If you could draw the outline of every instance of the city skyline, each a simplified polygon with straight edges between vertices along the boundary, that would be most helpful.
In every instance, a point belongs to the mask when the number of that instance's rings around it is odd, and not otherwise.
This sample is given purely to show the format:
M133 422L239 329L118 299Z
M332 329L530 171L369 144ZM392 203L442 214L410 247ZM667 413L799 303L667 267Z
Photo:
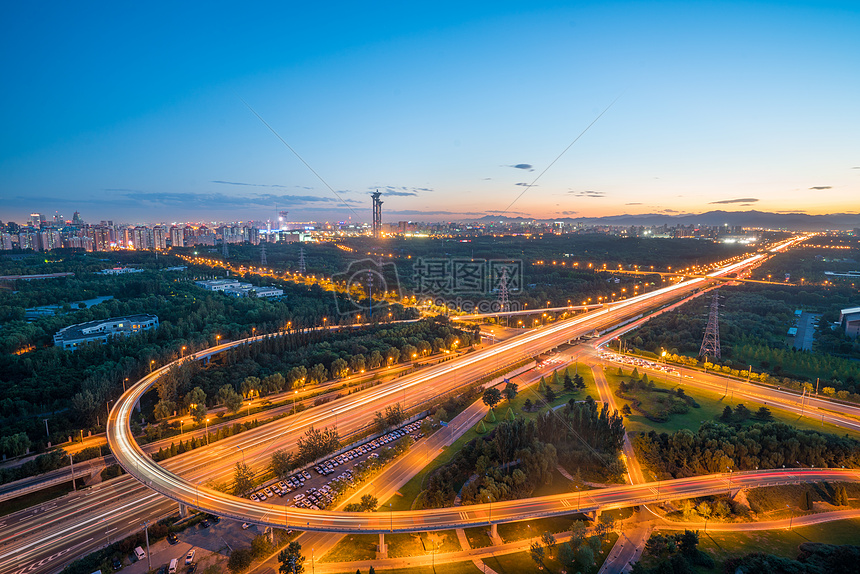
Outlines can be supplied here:
M436 221L506 215L543 219L596 217L624 213L699 213L719 209L822 214L860 211L860 154L858 148L860 79L850 72L860 50L854 37L860 13L851 3L710 3L697 6L617 2L605 5L546 3L527 10L513 4L474 5L426 12L417 7L270 8L237 14L182 6L169 12L105 5L89 14L58 4L45 14L30 6L6 6L5 21L15 23L1 41L11 87L1 95L6 133L0 155L1 219L23 222L32 211L81 211L90 220L265 220L286 209L297 220L370 222L370 191L382 190L386 219ZM255 116L255 112L332 187L334 194ZM565 154L560 153L594 122Z

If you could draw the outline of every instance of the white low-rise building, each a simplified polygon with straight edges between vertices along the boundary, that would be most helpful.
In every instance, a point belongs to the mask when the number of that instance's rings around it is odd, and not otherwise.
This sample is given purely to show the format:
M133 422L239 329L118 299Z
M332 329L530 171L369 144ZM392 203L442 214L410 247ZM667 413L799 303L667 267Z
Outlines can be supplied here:
M228 289L238 289L251 287L251 284L247 283L241 283L240 281L233 279L216 279L214 280L207 280L195 281L195 284L205 289L212 291L224 291Z
M841 309L840 324L846 335L852 339L857 338L860 334L860 307L854 307L856 308Z
M144 272L144 269L133 268L127 267L116 267L107 269L97 272L97 274L108 275L115 275L133 273L137 273Z
M105 344L112 337L133 335L143 331L157 328L160 323L156 315L140 314L93 321L69 326L62 329L54 335L54 344L61 347L65 350L73 350L82 345L95 342Z
M254 286L249 283L245 283L232 279L218 279L216 280L209 280L197 281L194 283L205 289L212 291L219 291L235 297L247 297L252 291L257 298L268 298L281 297L284 293L282 289L272 286Z
M259 298L271 298L283 296L283 290L272 286L260 287L253 286L249 284L242 284L242 286L237 288L228 288L223 291L225 294L237 297L247 297L252 293Z

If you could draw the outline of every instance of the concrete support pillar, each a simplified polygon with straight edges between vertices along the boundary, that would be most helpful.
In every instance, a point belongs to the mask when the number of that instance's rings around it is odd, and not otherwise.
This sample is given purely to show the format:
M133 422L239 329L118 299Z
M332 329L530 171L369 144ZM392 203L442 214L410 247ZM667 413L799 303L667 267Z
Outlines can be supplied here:
M595 523L597 523L601 514L601 509L597 509L595 510L587 513L587 517L593 521Z
M180 518L186 518L188 514L187 506L186 505L182 503L178 503L179 509Z
M379 533L379 543L378 548L377 559L387 559L387 546L384 540L384 533Z
M266 527L266 533L271 544L274 544L274 529L270 527Z
M498 526L495 522L491 526L489 533L491 539L495 545L499 545L503 543L498 533Z
M141 411L140 400L139 397L135 404L135 411L136 409L139 414Z

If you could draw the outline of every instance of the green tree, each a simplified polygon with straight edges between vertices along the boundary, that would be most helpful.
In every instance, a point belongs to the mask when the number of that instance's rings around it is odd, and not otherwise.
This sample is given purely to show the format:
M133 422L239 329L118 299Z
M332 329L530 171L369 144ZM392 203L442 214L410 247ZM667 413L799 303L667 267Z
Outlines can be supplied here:
M254 473L248 466L240 462L235 463L234 476L234 495L243 497L247 495L253 488L253 479Z
M364 511L373 511L377 509L378 503L378 499L374 496L370 494L364 494L361 499L361 506Z
M375 369L379 368L382 364L384 359L382 355L379 350L373 350L370 354L367 362L370 369Z
M310 462L337 450L340 446L339 436L335 429L326 429L323 431L310 427L306 432L304 436L299 438L297 442L298 451L297 462L301 464L303 463Z
M191 415L198 424L206 418L206 394L201 387L197 386L185 395L183 402Z
M158 420L163 420L168 418L172 416L174 412L175 408L175 404L173 402L164 400L163 399L158 401L155 406L153 412L153 416Z
M284 389L286 385L286 378L280 373L275 373L268 376L263 379L261 387L262 394L266 395L270 394L277 393Z
M260 559L270 555L273 549L267 535L256 535L251 542L251 551L253 559Z
M750 411L742 404L738 404L735 409L734 415L734 419L738 422L743 422L749 419L751 415Z
M256 395L260 395L260 391L262 390L262 382L257 376L249 376L243 380L240 386L241 391L244 398L250 398Z
M518 385L512 381L508 381L505 386L502 392L505 398L509 403L517 396L518 392Z
M305 559L301 552L301 545L297 542L290 542L288 546L278 554L278 559L280 564L279 571L280 574L303 574L305 571L304 563Z
M397 403L386 408L385 415L386 423L391 427L399 426L406 418L406 414L401 404Z
M234 573L238 573L243 572L249 568L253 560L253 553L251 548L237 548L231 552L227 565L229 570Z
M573 392L576 388L568 370L565 370L563 381L563 387L565 391L569 392Z
M492 409L501 401L502 397L501 393L498 389L494 387L490 387L484 391L482 399L484 403Z
M288 477L293 467L293 454L285 449L280 449L273 452L270 463L270 468L273 474L282 480Z
M576 556L577 562L581 567L583 572L590 572L594 564L594 552L589 544L581 544L576 551Z
M349 372L349 366L346 360L339 358L333 361L331 365L331 373L333 378L338 379L345 377Z
M552 558L554 549L556 545L556 540L552 533L545 531L541 536L541 541L546 548L549 554L549 557Z
M541 568L543 568L543 561L545 557L545 550L543 546L538 542L532 542L530 549L530 555L533 561Z
M349 362L350 368L355 374L363 372L366 368L366 364L365 358L363 354L359 353L351 356Z
M547 385L545 393L545 396L548 404L550 404L554 401L555 401L557 397L556 393L551 386Z
M315 364L311 369L308 374L308 382L319 383L325 382L327 379L327 371L324 365L320 364Z
M301 388L305 383L307 379L308 373L307 369L303 366L295 366L290 369L287 378L291 388Z

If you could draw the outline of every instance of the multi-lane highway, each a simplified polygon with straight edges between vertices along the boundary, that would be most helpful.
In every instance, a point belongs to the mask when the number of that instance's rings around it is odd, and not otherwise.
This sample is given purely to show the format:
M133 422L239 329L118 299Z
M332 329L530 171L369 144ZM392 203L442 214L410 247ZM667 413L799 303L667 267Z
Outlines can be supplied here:
M330 411L320 410L309 424L329 424L332 417L353 418L357 415L365 418L385 403L399 400L401 393L418 399L429 396L428 389L448 391L473 378L475 372L491 372L498 356L517 359L538 354L576 336L619 323L691 291L708 285L708 278L699 277L619 302L602 309L523 334L491 348L466 355L454 362L431 367L420 374L405 378L396 385L387 385L332 403ZM194 485L148 459L131 436L128 422L132 407L162 373L158 372L143 379L126 392L114 408L108 423L108 440L118 460L128 472L153 489L183 504L225 516L276 526L302 524L305 530L352 531L363 527L355 516L335 516L322 511L281 510L278 514L272 509ZM711 278L721 277L760 263L768 256L758 254L710 273ZM430 525L420 520L409 527L415 530L426 529Z
M579 335L605 329L692 290L707 285L707 279L700 278L623 301L608 307L517 336L488 350L470 353L459 358L302 413L221 441L212 446L168 460L160 467L147 459L133 442L126 423L134 402L159 373L146 378L129 391L113 409L110 428L118 442L113 447L123 454L126 467L150 485L193 506L215 510L222 498L242 504L259 506L244 500L223 496L204 485L230 480L232 467L243 452L248 462L258 468L265 465L272 450L291 447L308 426L337 425L342 436L368 423L374 412L397 402L417 404L477 379L507 363L539 354ZM141 517L153 518L175 510L176 506L126 477L105 484L103 498L92 504L94 495L71 497L69 502L57 503L64 509L51 512L48 508L38 520L38 530L27 526L27 520L2 530L0 537L0 572L43 572L57 569L53 565L100 546L102 535L120 536L139 528ZM758 255L715 272L726 274L761 261L765 256ZM193 359L201 359L243 342L223 344L195 355ZM266 523L271 517L260 516L255 522ZM277 525L286 525L288 516L284 515ZM297 515L290 525L300 526ZM309 515L303 528L311 527Z

